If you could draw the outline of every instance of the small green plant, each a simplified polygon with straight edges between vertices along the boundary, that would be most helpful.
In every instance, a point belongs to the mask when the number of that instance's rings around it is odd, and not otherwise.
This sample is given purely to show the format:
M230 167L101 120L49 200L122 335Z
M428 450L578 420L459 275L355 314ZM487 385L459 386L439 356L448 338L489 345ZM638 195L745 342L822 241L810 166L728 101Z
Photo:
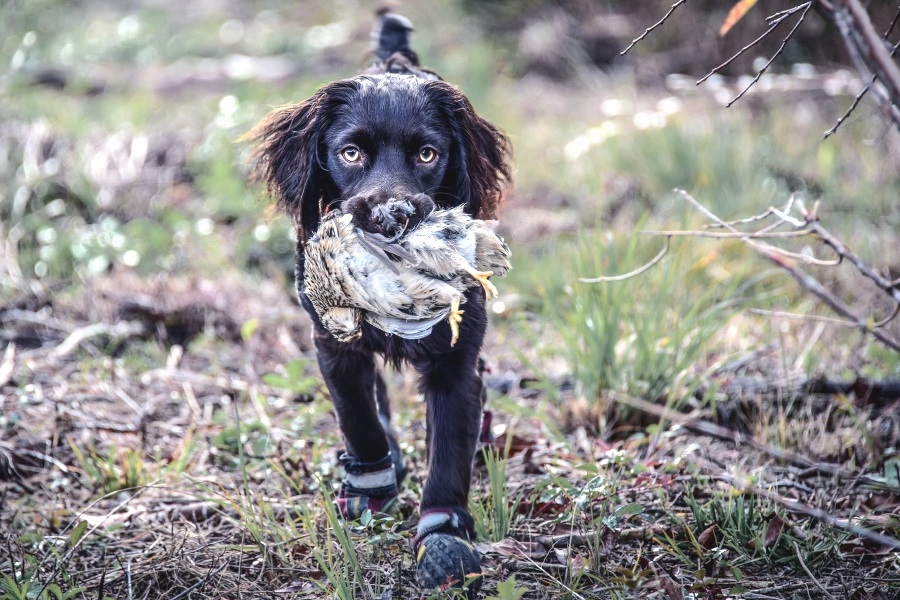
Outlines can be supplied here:
M284 373L269 373L262 376L263 382L273 387L285 390L296 396L313 395L318 389L319 381L316 377L304 375L304 372L309 360L305 359L294 359L286 363L284 367Z
M375 598L376 594L364 576L357 549L352 540L350 530L346 522L338 516L334 503L330 497L325 496L322 500L324 507L327 527L325 539L313 549L313 555L318 565L326 575L332 587L332 592L341 600L357 600L361 598ZM334 543L340 551L335 552Z
M61 569L60 580L64 583L64 587L54 582L41 582L38 577L41 570L40 561L33 555L25 554L20 562L16 563L10 553L9 558L9 571L0 578L0 600L69 600L81 594L86 588L76 585L65 569ZM73 546L81 539L86 529L86 522L81 521L70 534L68 539L69 547ZM6 571L5 565L0 566Z
M499 453L489 446L484 449L485 465L488 481L489 492L486 499L473 497L471 507L472 513L475 520L476 531L481 538L497 542L507 537L522 497L522 492L514 499L510 499L507 485L506 468L508 460L500 458Z
M527 588L524 588L517 585L515 575L510 575L505 581L498 584L497 587L497 595L488 597L484 600L520 600L528 592Z
M660 265L637 277L618 282L582 283L577 278L621 273L646 262L652 249L647 237L631 234L626 238L610 233L584 233L575 241L561 244L553 260L574 266L571 270L549 269L541 262L527 275L534 279L532 287L542 297L546 323L546 353L566 358L573 375L577 394L591 402L602 406L609 393L618 391L649 400L676 402L688 396L694 383L689 370L703 355L707 342L723 325L739 303L737 276L719 281L702 268L711 257L696 254L692 249L670 254ZM629 411L621 406L621 416ZM557 274L563 270L567 279Z
M74 442L70 441L70 446L83 472L94 485L105 493L134 488L144 485L148 480L142 452L138 449L125 448L121 453L117 453L115 446L111 445L105 456L101 454L92 445L87 449L87 453L83 452Z
M64 591L60 586L54 583L43 585L31 579L27 579L19 582L9 575L4 575L0 582L0 600L71 600L86 590L82 587L75 587Z
M798 533L800 525L791 525L789 519L777 505L754 494L736 493L719 493L701 504L691 493L686 498L695 523L687 532L688 540L679 543L669 538L668 543L671 550L676 543L679 548L673 552L693 563L690 555L717 562L730 569L739 569L745 565L778 565L800 568L800 556L806 568L814 568L837 555L841 544L849 535L823 528L815 534Z

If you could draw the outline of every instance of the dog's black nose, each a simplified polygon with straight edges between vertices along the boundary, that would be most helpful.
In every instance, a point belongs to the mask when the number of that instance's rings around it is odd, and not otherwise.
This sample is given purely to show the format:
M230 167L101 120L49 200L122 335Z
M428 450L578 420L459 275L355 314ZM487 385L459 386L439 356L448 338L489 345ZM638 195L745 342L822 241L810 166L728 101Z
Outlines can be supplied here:
M409 223L410 217L415 214L415 210L412 204L409 200L402 200L390 199L388 202L375 206L372 211L373 221L383 234L389 237L399 236L405 231Z
M380 201L376 197L354 196L343 203L342 210L353 215L353 221L360 228L371 233L377 233L394 240L402 237L404 233L414 228L434 210L435 206L431 198L424 194L417 194L413 196L401 198L390 197Z

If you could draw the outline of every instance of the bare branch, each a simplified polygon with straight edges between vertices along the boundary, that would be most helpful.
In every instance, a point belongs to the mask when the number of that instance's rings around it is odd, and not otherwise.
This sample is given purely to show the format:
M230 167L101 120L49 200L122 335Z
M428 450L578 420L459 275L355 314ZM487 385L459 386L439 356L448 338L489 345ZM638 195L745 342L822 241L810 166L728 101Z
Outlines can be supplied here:
M875 46L870 46L869 32L875 33L868 16L855 0L839 0L844 6L838 7L836 4L832 13L836 24L843 38L847 49L857 69L864 79L878 79L885 87L870 84L869 88L875 96L877 103L896 129L900 130L900 109L896 104L900 96L900 71L891 59L886 49L875 34ZM854 3L862 13L862 22L856 19L856 13L847 8L846 3ZM874 68L870 68L866 60L866 56L874 62Z
M665 241L665 245L661 251L650 261L646 264L635 270L625 274L617 276L611 276L591 278L579 278L579 282L586 283L617 282L626 280L641 274L645 272L661 261L668 252L670 245L671 236L666 236Z
M764 213L743 219L726 222L726 225L741 225L763 220L774 214L777 209L771 207L764 212ZM781 214L785 214L789 213L797 196L796 194L792 194L789 198L784 208L777 212ZM718 228L723 227L716 223L711 223L704 226L707 228ZM782 225L780 222L775 225Z
M872 326L875 328L880 328L885 326L895 319L900 312L900 302L895 307L893 312L889 316L882 320L877 322Z
M893 299L896 303L900 304L900 291L894 287L894 283L863 262L861 258L853 252L841 241L824 228L818 220L815 206L812 211L807 211L801 201L800 209L806 218L808 226L822 241L833 249L838 255L852 263L862 274L873 282Z
M770 232L780 224L775 224L757 232L716 232L692 230L666 231L645 230L638 232L644 235L675 237L696 237L718 239L764 239L805 237L813 234L811 229L787 232ZM838 266L842 261L842 257L830 260L817 258L806 254L793 252L773 246L768 246L772 251L787 257L818 266ZM611 278L598 278L598 281L614 281L627 279L632 275L640 274L646 268L642 267L637 271L621 277L623 279ZM651 262L647 267L651 266L656 262Z
M797 320L828 323L828 324L852 327L856 327L856 323L842 319L817 315L810 315L762 309L754 309L749 310L750 313L770 317Z
M753 80L734 98L725 105L729 107L737 101L754 85L758 82L761 77L767 70L772 63L783 51L786 45L798 28L800 24L804 21L812 5L812 1L806 3L802 13L795 25L784 39L779 47L766 63L757 73Z
M868 91L871 85L876 81L877 77L873 74L868 84L863 87L857 94L847 111L838 119L833 127L824 133L824 139L826 139L831 135L836 132L841 125L857 107L861 99ZM888 28L881 38L886 42L888 37L900 19L900 7L899 6ZM900 43L893 45L889 56L893 59L900 45Z
M802 468L807 468L842 479L855 479L877 487L884 487L884 483L873 477L852 472L836 464L819 462L801 454L764 442L760 442L751 436L743 436L739 433L693 415L687 415L667 407L622 393L610 392L609 396L613 401L658 417L691 431L733 443L737 446L745 445L779 460L785 461ZM895 539L894 544L900 547Z
M858 0L836 0L835 7L835 16L843 12L838 9L838 5L842 6L849 20L854 27L853 34L856 39L859 51L864 54L863 58L872 63L874 72L882 83L886 86L889 96L896 103L900 97L900 69L892 60L882 40L877 34L867 13Z
M647 29L638 37L633 40L626 49L620 52L620 56L624 56L631 48L646 37L651 32L663 24L674 12L678 7L686 2L686 0L679 0L674 3L666 14L656 23Z
M900 353L900 341L892 339L877 328L873 328L867 320L857 315L844 303L828 291L819 281L798 269L794 261L786 258L774 247L768 244L752 239L749 234L741 234L741 240L777 266L788 272L803 288L817 297L835 312L853 322L857 328L870 334L883 344ZM730 226L682 189L675 191L709 218L735 233L743 233ZM833 245L823 238L836 252L851 261L862 272L871 278L868 274L862 271L860 264L880 279L883 279L866 266L837 240L831 236ZM809 215L814 218L814 213L804 211L804 216ZM900 296L900 291L895 291L892 287L892 291ZM810 226L817 222L812 220ZM853 260L855 257L859 264Z
M837 130L857 107L862 97L867 93L871 86L876 80L876 76L872 75L868 84L867 84L858 92L850 106L843 115L840 116L833 127L824 133L823 139L826 139L836 132Z
M723 63L713 69L705 76L696 82L697 85L703 83L713 75L730 64L746 52L758 44L777 28L784 20L788 16L800 10L803 5L786 10L766 18L769 23L769 28L764 33L744 47Z
M643 230L639 232L643 235L683 237L697 237L723 239L762 239L785 238L795 238L804 237L810 235L811 230L807 229L785 232L778 232L768 231L772 228L771 227L755 232L743 232L736 230L729 232L717 232L697 230ZM725 222L720 227L729 225Z

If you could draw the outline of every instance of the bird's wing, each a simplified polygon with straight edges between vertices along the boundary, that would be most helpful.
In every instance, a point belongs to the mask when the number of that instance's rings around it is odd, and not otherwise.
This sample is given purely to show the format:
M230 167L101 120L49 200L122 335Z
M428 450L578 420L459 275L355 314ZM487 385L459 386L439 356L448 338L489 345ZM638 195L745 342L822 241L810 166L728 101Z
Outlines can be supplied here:
M377 258L395 274L399 274L399 269L395 261L391 259L389 255L393 255L399 259L411 262L415 261L415 256L408 251L399 244L391 241L387 238L378 234L366 232L359 228L355 228L355 233L358 241L364 249Z
M405 339L421 339L427 336L431 333L433 327L448 316L450 311L449 306L431 318L419 320L410 320L369 313L364 314L364 319L377 328L389 334L393 334Z
M510 260L511 254L509 247L502 238L492 228L479 226L475 230L475 265L478 270L487 271L492 271L495 276L504 276L511 268Z

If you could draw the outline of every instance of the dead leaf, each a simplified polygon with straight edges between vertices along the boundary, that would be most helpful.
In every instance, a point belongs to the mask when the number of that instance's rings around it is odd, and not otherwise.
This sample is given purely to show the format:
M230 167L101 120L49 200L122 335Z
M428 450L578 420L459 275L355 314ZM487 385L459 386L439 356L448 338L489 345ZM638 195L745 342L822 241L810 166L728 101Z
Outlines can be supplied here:
M768 524L764 540L764 546L767 548L771 548L776 542L781 533L781 532L785 525L785 521L777 515L774 515Z
M483 553L493 552L505 557L509 557L517 559L529 559L539 561L543 561L548 553L542 544L535 542L526 542L507 538L498 542L490 544L479 544L479 550Z
M740 21L752 7L756 4L757 0L739 0L732 8L729 12L719 32L720 37L726 35L735 24Z
M698 543L705 549L710 549L716 546L715 533L717 530L717 524L714 523L706 528L697 538Z
M509 446L509 457L514 456L525 451L533 448L539 441L514 434L509 439L507 433L501 433L494 441L491 445L498 452L505 452L508 443Z

